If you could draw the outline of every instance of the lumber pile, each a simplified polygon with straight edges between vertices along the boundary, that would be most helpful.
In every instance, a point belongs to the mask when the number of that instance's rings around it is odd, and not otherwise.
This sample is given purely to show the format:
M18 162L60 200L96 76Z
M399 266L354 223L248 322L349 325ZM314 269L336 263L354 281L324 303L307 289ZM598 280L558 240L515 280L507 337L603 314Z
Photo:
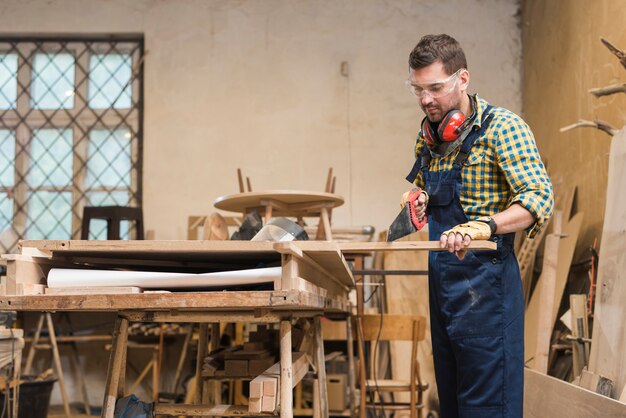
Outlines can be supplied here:
M203 376L209 376L244 377L253 377L261 374L275 363L278 353L277 340L278 342L278 334L277 330L269 329L264 325L258 325L257 330L249 333L249 341L241 345L226 348L222 347L210 352L204 360L203 367Z
M269 412L275 412L279 406L280 394L280 361L270 367L250 382L250 394L248 412L252 413ZM301 381L308 371L309 367L309 362L305 353L301 352L292 353L292 364L293 370L292 389Z

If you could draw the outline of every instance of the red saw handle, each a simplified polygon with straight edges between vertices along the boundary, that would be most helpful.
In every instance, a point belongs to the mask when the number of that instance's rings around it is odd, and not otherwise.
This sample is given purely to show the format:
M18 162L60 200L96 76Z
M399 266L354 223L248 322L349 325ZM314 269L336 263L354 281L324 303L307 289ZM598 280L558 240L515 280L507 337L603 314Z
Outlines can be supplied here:
M416 188L411 191L408 198L407 203L409 205L411 220L414 225L418 231L422 229L426 224L427 222L427 217L425 214L421 221L417 218L416 212L415 203L418 198L422 192L421 188Z

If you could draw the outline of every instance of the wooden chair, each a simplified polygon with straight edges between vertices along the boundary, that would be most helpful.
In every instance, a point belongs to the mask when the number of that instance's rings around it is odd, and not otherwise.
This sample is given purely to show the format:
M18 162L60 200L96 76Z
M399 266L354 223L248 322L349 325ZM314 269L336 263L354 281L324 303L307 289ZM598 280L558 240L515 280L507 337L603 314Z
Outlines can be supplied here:
M366 418L366 409L372 409L390 411L409 410L411 418L421 418L424 405L423 400L423 392L428 388L428 384L422 384L417 356L419 342L425 338L425 327L426 321L423 316L395 315L383 314L381 327L381 315L363 315L359 320L357 333L359 340L360 374L361 398L360 418ZM377 341L412 341L410 364L410 381L382 379L363 379L366 374L363 352L363 341ZM392 394L406 392L410 393L410 402L401 402L394 400L390 402L381 401L379 394L384 392Z

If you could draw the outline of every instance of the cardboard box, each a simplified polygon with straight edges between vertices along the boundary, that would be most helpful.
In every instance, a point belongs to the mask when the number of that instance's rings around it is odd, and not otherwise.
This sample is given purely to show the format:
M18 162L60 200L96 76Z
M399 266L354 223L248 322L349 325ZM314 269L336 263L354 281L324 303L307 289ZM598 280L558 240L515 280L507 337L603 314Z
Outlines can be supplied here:
M327 382L328 406L329 411L338 412L342 412L347 408L348 402L348 394L347 375L343 374L328 374L326 378Z

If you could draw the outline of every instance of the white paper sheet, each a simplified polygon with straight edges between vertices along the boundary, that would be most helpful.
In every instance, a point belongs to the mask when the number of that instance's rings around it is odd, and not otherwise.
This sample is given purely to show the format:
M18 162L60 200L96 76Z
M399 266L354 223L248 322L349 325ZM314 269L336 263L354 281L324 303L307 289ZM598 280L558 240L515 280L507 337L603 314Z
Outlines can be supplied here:
M197 274L158 272L122 271L79 269L64 269L52 268L48 274L47 285L52 288L72 287L105 286L136 286L146 289L183 288L198 288L219 287L268 283L272 282L281 276L281 267L253 269Z

